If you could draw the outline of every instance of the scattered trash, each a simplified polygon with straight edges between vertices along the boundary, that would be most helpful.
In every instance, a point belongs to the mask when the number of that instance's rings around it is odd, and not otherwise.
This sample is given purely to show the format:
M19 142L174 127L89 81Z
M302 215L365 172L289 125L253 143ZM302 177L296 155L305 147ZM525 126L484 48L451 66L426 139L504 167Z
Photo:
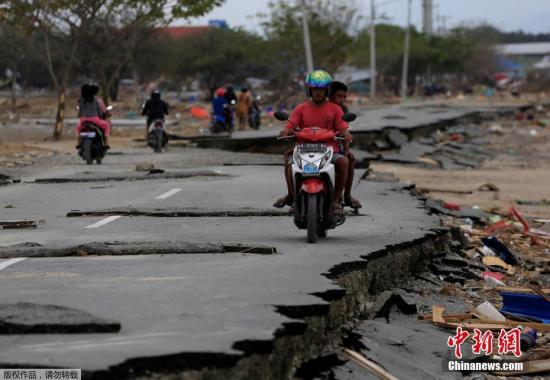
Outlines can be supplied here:
M519 199L515 202L519 205L538 206L550 206L550 201L545 199L541 200L523 200Z
M504 321L506 320L504 316L489 302L486 301L476 307L476 312L481 316L483 320L494 321Z
M499 331L502 329L508 329L523 326L523 327L527 326L537 331L546 333L550 332L550 324L539 323L535 322L515 321L510 319L506 319L503 321L481 320L475 313L465 313L445 314L445 308L435 304L432 308L432 315L425 315L419 316L419 320L429 321L440 327L452 330L456 330L457 327L462 327L463 329L471 331L475 329L486 330Z
M495 237L491 235L491 237L481 239L484 245L488 247L494 251L502 260L508 264L513 265L518 265L519 263L518 259L515 256L504 244Z
M452 216L459 218L469 218L475 221L484 220L489 216L483 211L467 207L462 207L458 210L451 210L444 207L444 202L440 200L426 199L426 206L431 210L429 211Z
M490 287L501 287L506 285L501 281L503 275L502 273L494 272L484 272L483 278ZM499 280L495 275L499 275L502 276Z
M495 192L499 191L499 189L495 184L491 183L487 183L482 185L478 188L478 191L484 191Z
M508 274L514 274L515 270L513 266L509 264L508 264L501 259L497 257L493 256L487 256L482 258L482 263L490 267L494 267L501 268L505 269Z
M460 205L455 203L448 202L444 202L443 207L449 210L458 211L460 210Z
M495 134L500 135L504 134L504 128L501 126L497 124L493 125L491 125L488 129L489 132Z
M522 332L520 336L520 347L522 352L525 352L532 348L536 346L537 334L536 330L533 329L529 327L525 327Z

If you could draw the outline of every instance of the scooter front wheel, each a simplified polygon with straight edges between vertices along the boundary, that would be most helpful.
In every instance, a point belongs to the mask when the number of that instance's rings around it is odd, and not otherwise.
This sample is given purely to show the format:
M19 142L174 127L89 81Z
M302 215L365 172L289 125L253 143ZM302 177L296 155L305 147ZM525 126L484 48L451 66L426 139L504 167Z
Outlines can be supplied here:
M317 207L318 203L317 200L318 194L307 194L307 243L315 243L317 239L318 227L318 211Z

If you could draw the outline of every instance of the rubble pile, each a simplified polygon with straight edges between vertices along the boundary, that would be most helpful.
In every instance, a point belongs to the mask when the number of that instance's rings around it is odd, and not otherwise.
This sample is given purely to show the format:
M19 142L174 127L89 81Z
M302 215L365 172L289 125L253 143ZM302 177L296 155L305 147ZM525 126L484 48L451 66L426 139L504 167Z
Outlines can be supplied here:
M502 152L515 153L505 141L513 138L513 144L517 144L519 138L527 143L533 139L545 138L546 127L550 124L550 113L542 106L526 107L512 115L492 121L479 124L463 124L437 130L428 136L424 137L409 136L398 129L389 129L385 136L385 140L376 140L373 148L374 160L410 164L415 164L431 168L440 168L446 170L460 170L479 167L487 160Z

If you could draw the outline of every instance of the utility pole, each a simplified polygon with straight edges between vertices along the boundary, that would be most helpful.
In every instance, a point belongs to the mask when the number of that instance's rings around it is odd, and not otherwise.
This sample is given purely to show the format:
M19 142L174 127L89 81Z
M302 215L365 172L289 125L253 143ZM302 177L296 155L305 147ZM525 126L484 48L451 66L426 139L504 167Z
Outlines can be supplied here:
M375 1L371 0L371 13L370 36L370 77L371 75L370 84L370 95L371 99L374 99L376 95L376 47L375 24L375 19L376 15L375 10Z
M422 4L423 12L423 32L429 39L433 33L433 0L423 0Z
M401 92L400 94L403 101L407 95L408 75L409 56L410 44L410 40L411 18L411 14L412 0L408 0L407 24L406 28L404 46L404 53L402 71Z
M313 63L313 59L309 31L307 20L307 10L305 0L302 0L301 5L302 3L302 25L303 29L304 45L306 57L306 64L308 73L312 71L314 66Z

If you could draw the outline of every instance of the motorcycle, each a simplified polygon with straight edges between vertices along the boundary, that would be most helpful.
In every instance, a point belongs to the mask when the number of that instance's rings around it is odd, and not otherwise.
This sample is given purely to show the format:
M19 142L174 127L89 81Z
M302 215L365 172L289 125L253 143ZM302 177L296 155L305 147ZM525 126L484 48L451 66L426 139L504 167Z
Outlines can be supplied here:
M99 164L101 164L107 150L105 144L103 130L92 122L84 122L79 134L80 140L79 149L78 153L86 162L89 165L93 164L94 159ZM110 112L114 108L108 105L106 114L101 117L105 119L110 116Z
M165 121L161 119L157 119L152 122L149 127L148 134L148 145L153 148L155 153L161 153L163 148L167 145L168 141L168 135L165 126Z
M332 162L334 151L332 142L345 139L338 137L336 132L316 127L311 128L295 129L293 136L278 138L282 139L296 139L296 144L293 152L292 175L295 190L294 195L294 223L300 229L307 229L307 243L315 243L318 237L323 238L327 236L327 230L335 228L345 222L345 215L338 217L334 215L333 210L335 175L335 168ZM288 115L284 112L274 112L275 119L282 121L288 121ZM356 114L346 113L341 119L350 123L356 119Z
M249 117L249 127L255 130L259 130L260 129L261 121L261 110L259 106L259 100L262 98L259 96L252 102L252 106L250 110Z
M234 110L236 102L233 100L225 106L224 114L214 114L212 118L211 125L211 134L217 134L223 132L232 133L234 128Z

